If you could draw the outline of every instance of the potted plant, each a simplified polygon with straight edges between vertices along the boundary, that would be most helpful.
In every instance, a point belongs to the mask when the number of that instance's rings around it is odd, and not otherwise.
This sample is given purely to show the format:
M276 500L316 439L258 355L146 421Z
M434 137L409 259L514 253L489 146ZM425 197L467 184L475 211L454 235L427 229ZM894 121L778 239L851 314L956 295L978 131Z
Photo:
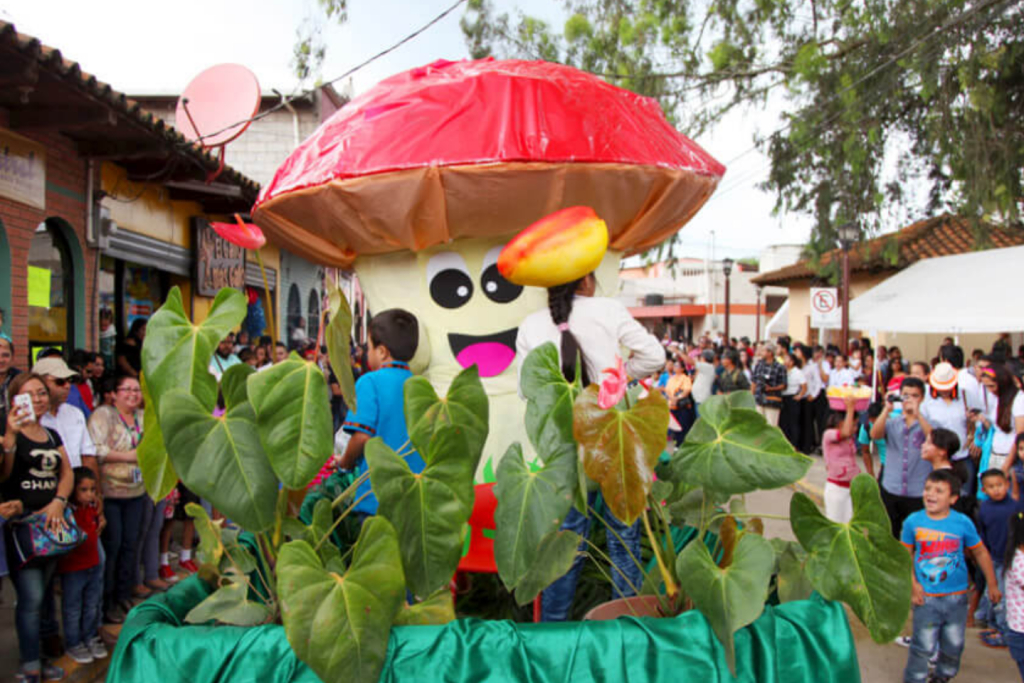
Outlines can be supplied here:
M222 623L279 639L280 628L302 665L288 670L298 677L315 675L324 680L379 680L383 667L406 644L456 617L448 585L461 555L466 522L472 510L474 475L487 436L488 403L474 366L459 374L442 399L424 378L411 378L404 389L410 443L396 453L376 439L366 445L369 474L382 514L365 522L354 546L344 552L328 541L333 529L348 516L359 480L335 499L318 501L310 525L289 513L288 492L305 488L332 453L332 436L326 383L319 367L295 356L259 374L244 366L229 368L219 383L206 371L215 346L245 315L245 298L233 289L220 291L206 320L192 324L176 288L150 322L142 354L147 415L139 459L149 494L160 500L179 478L233 521L231 527L209 519L198 505L190 508L200 533L203 591L192 582L177 593L193 592L182 621L195 624ZM585 509L588 481L595 481L620 520L642 519L654 546L657 570L646 583L668 616L690 605L710 623L732 668L734 659L733 633L759 618L773 578L782 600L803 597L812 586L827 598L847 601L880 641L893 637L909 610L909 558L890 536L874 481L862 477L853 482L854 518L848 526L827 522L808 499L795 495L791 517L800 544L770 542L758 535L755 517L729 498L758 489L779 487L798 479L807 469L807 459L787 448L778 430L767 426L743 396L718 397L702 405L702 416L683 445L654 476L668 421L667 405L658 394L603 395L600 386L583 387L563 379L553 345L537 348L524 362L521 387L528 400L525 426L540 462L528 464L516 444L498 467L495 554L501 580L525 604L569 568L581 538L558 527L572 504ZM346 368L350 317L343 295L331 290L330 324L325 331L334 368ZM678 554L669 539L672 523L682 520L704 531L718 527L723 552L718 561L703 543L690 543ZM219 631L175 629L175 651L206 648ZM138 637L123 637L111 665L110 681L127 676ZM515 641L465 646L483 656L506 656ZM400 456L413 447L425 457L426 469L414 476ZM227 412L212 415L220 391ZM467 622L448 634L484 627ZM422 631L392 627L427 624ZM139 634L131 618L124 631ZM341 379L352 396L351 377Z

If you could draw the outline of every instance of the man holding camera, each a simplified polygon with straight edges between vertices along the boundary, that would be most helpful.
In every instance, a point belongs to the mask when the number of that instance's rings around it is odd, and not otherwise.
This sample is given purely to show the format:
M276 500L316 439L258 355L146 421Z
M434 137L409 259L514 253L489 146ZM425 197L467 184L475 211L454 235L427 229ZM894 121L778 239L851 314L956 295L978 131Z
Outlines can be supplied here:
M925 481L932 468L931 464L921 458L922 447L932 428L919 411L925 394L925 387L922 381L913 377L903 379L899 395L890 395L885 402L883 410L872 426L870 433L872 439L886 439L886 460L881 483L881 496L891 522L893 536L899 539L903 522L909 515L923 508L923 494ZM893 408L898 403L902 405L901 413L894 414Z

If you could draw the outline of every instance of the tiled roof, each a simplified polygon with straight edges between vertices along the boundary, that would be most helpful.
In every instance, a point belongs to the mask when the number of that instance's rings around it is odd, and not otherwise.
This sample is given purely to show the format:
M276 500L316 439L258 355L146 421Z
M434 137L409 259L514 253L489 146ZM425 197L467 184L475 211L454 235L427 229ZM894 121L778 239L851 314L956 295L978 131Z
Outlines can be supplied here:
M83 71L78 63L63 57L60 51L43 44L36 38L17 32L12 23L0 21L0 56L4 50L10 50L37 64L38 68L54 75L64 84L88 99L109 107L118 117L126 119L132 126L153 137L177 153L193 158L209 171L217 170L218 158L189 141L177 130L143 108L124 94L114 90L110 85ZM238 186L247 198L255 199L259 189L259 184L229 166L225 166L217 181Z
M980 242L972 231L969 220L949 214L942 215L917 222L894 233L880 236L855 246L850 252L850 271L877 270L900 270L917 261L928 258L960 254L976 250L1024 245L1024 231L988 225L986 242ZM818 271L813 268L810 260L806 259L780 269L764 273L750 281L756 285L786 285L792 282L817 277ZM841 249L835 249L820 257L820 267L825 266L841 257ZM895 239L897 243L897 257L894 264L885 253L886 247Z

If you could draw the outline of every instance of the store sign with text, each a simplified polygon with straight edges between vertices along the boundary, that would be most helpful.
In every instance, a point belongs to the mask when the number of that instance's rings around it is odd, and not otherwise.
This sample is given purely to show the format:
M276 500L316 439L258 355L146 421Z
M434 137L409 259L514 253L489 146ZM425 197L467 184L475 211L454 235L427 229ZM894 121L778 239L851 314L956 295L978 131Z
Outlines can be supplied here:
M245 281L244 249L225 240L216 234L209 222L201 218L193 218L196 273L196 290L200 296L215 296L220 289L226 287L243 288Z
M4 129L0 128L0 196L40 209L45 209L46 169L46 157L45 148L40 144Z

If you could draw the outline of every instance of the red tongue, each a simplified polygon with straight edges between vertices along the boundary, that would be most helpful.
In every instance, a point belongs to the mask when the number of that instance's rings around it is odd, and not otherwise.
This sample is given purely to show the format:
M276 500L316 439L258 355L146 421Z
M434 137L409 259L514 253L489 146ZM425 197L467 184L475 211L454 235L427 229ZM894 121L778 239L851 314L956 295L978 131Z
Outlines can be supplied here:
M464 369L476 364L481 377L491 377L501 374L513 362L515 355L515 351L505 344L495 342L479 342L466 347L458 355L456 360Z

